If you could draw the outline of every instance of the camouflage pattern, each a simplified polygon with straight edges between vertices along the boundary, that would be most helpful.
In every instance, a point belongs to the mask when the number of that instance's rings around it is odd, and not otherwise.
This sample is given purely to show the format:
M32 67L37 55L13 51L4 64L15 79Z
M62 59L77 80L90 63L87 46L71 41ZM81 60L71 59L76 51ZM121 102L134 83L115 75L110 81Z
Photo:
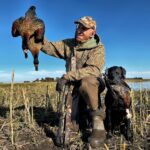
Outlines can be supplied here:
M58 110L59 118L59 125L56 135L56 143L58 146L62 146L67 145L71 142L73 137L77 135L77 131L74 131L74 128L73 123L71 117L72 119L71 113L72 115L72 108L71 110L72 103L72 99L71 90L69 86L70 85L66 85L64 86L64 90L61 94L60 92L61 96L60 94L62 100L59 106L59 112Z
M66 60L66 67L67 75L64 77L67 77L68 80L73 81L77 81L89 76L98 77L102 76L101 75L101 72L103 68L104 64L104 56L105 58L104 51L104 47L102 43L100 41L98 36L96 34L94 38L95 39L91 39L85 43L76 45L75 39L66 39L61 41L55 42L49 42L45 39L42 47L42 51L47 54L52 56L60 58ZM76 59L76 71L70 71L71 69L71 51L74 50Z
M62 59L66 60L66 68L67 74L66 72L65 78L66 78L71 81L77 81L82 80L79 93L75 93L78 94L78 95L82 93L82 94L86 92L85 91L89 94L83 96L86 101L87 105L93 110L97 110L98 108L98 91L99 83L96 78L101 76L101 70L103 69L104 63L104 47L102 43L100 41L98 35L95 35L94 37L87 41L81 44L77 44L74 38L72 39L66 39L61 41L55 42L49 42L48 40L44 39L44 43L41 50L45 53L52 56ZM68 102L65 106L65 111L63 114L61 118L60 116L60 122L57 135L56 142L59 145L66 145L72 141L73 141L76 136L77 136L77 132L79 128L78 119L77 117L79 109L78 106L79 98L77 95L76 97L74 93L72 95L72 99L65 96L66 98L66 102ZM65 126L65 131L65 132L62 131L64 128L61 128ZM89 86L86 86L86 83L88 83ZM101 136L101 130L99 133L100 133ZM93 90L94 88L94 92L92 92ZM61 138L64 137L64 139Z
M79 19L80 20L75 21L76 24L80 24L79 23L86 27L87 28L91 28L96 29L96 22L97 21L93 20L93 18L89 16L85 16Z

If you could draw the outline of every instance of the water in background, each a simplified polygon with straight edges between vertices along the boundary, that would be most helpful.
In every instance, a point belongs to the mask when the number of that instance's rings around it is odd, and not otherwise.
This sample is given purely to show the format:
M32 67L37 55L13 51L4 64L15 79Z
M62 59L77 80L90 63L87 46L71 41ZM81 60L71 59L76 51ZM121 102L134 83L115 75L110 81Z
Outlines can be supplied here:
M141 87L142 91L144 89L149 89L150 91L150 81L146 81L148 82L127 82L132 89L135 90L140 90Z

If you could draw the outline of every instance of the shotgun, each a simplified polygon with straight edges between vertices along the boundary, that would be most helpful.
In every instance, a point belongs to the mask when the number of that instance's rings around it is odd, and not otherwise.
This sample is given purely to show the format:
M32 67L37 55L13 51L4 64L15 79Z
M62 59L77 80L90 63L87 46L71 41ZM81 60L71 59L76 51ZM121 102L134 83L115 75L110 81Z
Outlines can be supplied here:
M58 110L59 118L59 122L56 138L56 144L61 147L63 147L68 144L69 144L70 138L70 129L68 125L69 125L68 122L71 122L71 109L72 97L70 87L67 83L67 85L64 85L64 89L63 90L60 94L61 100L59 107L59 112Z

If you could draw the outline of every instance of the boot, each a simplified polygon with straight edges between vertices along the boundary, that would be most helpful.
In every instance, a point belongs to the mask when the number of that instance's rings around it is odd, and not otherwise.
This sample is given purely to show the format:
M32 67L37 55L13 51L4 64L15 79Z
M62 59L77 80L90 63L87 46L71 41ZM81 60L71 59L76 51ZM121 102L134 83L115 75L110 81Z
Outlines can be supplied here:
M98 148L103 146L104 142L105 138L106 140L106 135L104 127L103 120L104 115L102 114L104 114L103 111L97 110L95 111L93 111L92 114L92 133L88 140L89 140L89 142L92 148Z

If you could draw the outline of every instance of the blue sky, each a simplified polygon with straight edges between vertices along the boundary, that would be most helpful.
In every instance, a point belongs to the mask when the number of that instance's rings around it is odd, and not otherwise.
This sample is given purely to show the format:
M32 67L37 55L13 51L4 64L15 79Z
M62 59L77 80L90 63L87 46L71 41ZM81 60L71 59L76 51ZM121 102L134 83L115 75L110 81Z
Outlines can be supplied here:
M97 22L97 33L101 38L101 40L105 47L106 55L106 61L104 69L115 65L122 66L127 70L127 77L137 77L150 78L150 8L150 0L52 0L7 0L1 1L0 10L0 72L0 82L11 82L11 72L13 68L15 71L15 81L20 82L26 80L33 80L37 78L46 77L52 77L61 76L65 71L65 63L64 61L47 55L41 52L39 58L40 63L38 72L34 71L33 60L30 52L29 57L26 61L21 47L21 37L13 38L11 35L11 30L12 22L19 17L24 15L28 8L32 5L36 6L36 10L38 17L42 19L45 23L46 27L46 31L45 35L48 40L54 41L58 41L63 39L70 38L74 37L75 28L74 21L78 19L83 16L92 16Z

